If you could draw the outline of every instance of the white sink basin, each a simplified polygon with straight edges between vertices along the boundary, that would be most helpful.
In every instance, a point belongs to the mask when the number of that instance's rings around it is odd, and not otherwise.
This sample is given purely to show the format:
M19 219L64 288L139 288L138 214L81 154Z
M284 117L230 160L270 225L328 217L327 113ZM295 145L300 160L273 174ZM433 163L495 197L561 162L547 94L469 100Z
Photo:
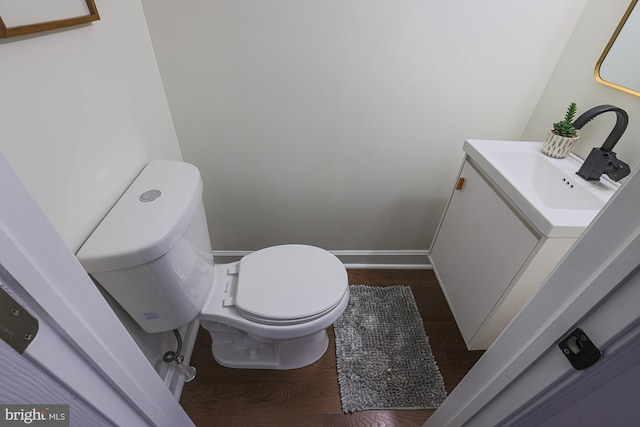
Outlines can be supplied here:
M593 219L620 186L604 175L599 182L587 182L575 174L582 164L582 159L572 154L564 159L555 159L544 155L541 151L542 142L512 141L469 140L464 143L464 150L469 156L500 188L542 234L551 237L577 237Z

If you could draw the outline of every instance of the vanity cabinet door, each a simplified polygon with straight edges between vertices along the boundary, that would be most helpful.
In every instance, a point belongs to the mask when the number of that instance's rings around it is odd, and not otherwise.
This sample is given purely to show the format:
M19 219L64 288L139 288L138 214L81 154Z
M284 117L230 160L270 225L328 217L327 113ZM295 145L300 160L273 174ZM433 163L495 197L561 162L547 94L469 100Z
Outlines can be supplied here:
M536 246L539 239L524 223L468 161L464 163L460 177L464 179L463 185L454 191L431 249L431 261L459 328L469 348L474 349L469 344L472 339L501 298L516 275Z

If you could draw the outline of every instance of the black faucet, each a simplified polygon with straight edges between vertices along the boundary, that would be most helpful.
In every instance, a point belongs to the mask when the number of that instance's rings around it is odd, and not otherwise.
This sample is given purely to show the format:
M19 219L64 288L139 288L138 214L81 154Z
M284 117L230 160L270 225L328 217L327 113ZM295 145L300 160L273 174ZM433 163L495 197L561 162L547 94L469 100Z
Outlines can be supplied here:
M592 108L584 113L576 119L572 125L576 129L580 129L588 122L600 114L611 111L615 112L617 117L614 128L600 148L593 148L576 175L588 181L599 181L600 177L603 173L616 182L630 174L629 165L617 158L616 153L612 151L614 147L626 129L628 122L628 114L620 108L612 105L601 105Z

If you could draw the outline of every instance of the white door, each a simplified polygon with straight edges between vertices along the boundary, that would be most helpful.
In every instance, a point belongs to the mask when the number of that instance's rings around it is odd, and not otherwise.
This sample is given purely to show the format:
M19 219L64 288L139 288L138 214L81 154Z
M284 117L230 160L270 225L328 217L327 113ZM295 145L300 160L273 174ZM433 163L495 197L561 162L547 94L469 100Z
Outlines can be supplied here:
M614 378L625 360L630 360L640 336L640 239L640 174L635 171L552 272L538 292L513 320L458 386L424 425L428 427L453 426L537 425L563 419L565 407L584 408L598 385ZM596 364L584 370L575 370L558 347L559 341L576 327L582 328L603 354ZM599 410L606 412L610 425L624 425L627 412L610 410L600 405ZM629 373L636 373L637 365L628 364ZM581 392L568 393L568 389Z
M25 185L5 156L0 152L0 247L0 280L4 288L25 304L40 323L39 331L21 356L12 353L12 359L23 357L45 375L64 387L102 417L115 425L126 426L193 426L192 422L113 312L83 269L39 208ZM0 392L11 391L8 382L0 382ZM78 420L72 419L71 425L80 425ZM24 402L36 404L53 402Z

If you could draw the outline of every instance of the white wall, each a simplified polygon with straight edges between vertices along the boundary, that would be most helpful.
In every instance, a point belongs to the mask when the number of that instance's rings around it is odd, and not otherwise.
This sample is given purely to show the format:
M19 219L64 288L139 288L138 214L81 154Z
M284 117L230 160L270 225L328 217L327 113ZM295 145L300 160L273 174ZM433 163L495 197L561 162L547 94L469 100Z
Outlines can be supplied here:
M96 2L102 19L91 24L32 36L0 40L0 147L18 170L47 215L70 248L75 252L130 182L150 159L161 158L180 159L181 155L151 44L140 1L112 0Z
M140 1L127 0L96 1L102 19L91 24L30 36L0 40L0 146L27 184L40 206L70 249L76 251L146 163L152 159L182 159ZM131 318L118 312L122 321L152 364L159 360L163 337L170 334L147 334L134 326Z
M562 117L569 103L574 100L578 106L578 115L592 107L603 104L612 104L624 109L629 114L630 124L614 150L619 158L630 164L632 170L640 166L640 98L598 83L594 80L594 71L596 63L630 3L630 0L610 0L606 2L590 0L579 20L528 124L523 135L523 139L541 140L553 123ZM583 158L588 154L592 147L600 147L613 128L616 117L614 113L606 113L598 117L586 125L580 132L580 139L574 151Z
M249 250L284 242L310 243L332 249L428 249L463 156L461 147L465 137L519 139L586 0L519 2L505 0L469 1L404 0L250 1L216 0L185 3L154 0L142 0L184 158L200 167L205 179L205 200L215 250Z

